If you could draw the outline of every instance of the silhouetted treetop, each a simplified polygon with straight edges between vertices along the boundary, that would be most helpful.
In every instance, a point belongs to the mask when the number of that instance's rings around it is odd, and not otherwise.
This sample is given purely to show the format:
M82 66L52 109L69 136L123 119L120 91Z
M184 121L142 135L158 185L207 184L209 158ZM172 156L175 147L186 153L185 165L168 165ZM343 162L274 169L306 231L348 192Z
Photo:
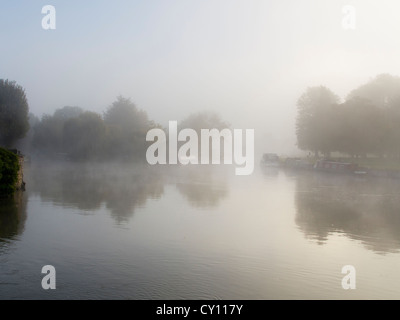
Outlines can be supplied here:
M16 141L24 137L29 129L29 125L28 116L29 108L26 95L24 89L14 81L0 79L0 144L7 147L12 147Z

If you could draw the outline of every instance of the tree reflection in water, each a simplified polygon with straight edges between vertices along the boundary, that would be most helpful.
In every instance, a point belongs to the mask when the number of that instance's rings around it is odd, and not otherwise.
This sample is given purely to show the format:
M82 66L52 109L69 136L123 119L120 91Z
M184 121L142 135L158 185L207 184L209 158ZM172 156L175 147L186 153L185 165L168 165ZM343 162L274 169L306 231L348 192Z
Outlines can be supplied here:
M39 195L44 202L50 202L58 206L80 209L81 214L90 214L105 205L117 223L127 222L133 215L136 208L145 206L148 199L158 199L163 196L165 184L170 184L176 187L179 192L195 207L208 208L217 206L228 193L227 186L222 174L215 175L215 171L202 168L176 167L118 164L81 164L65 163L59 164L49 163L41 165L32 165L26 169L25 178L29 195Z
M80 164L64 163L62 164L50 164L28 168L25 177L27 184L27 191L33 195L39 195L43 201L52 203L59 206L77 208L84 214L97 210L104 204L111 214L118 224L128 220L133 216L136 207L144 206L148 198L157 199L161 197L164 191L164 185L163 176L159 170L154 170L145 165L99 164Z
M296 185L295 202L297 209L295 221L300 230L309 238L323 245L328 239L330 234L341 233L352 239L361 241L367 248L379 253L396 252L400 251L400 195L399 191L400 181L389 179L385 180L360 178L342 175L304 173L296 175Z
M228 189L224 173L212 168L198 167L191 170L189 168L185 168L185 173L176 183L177 190L184 196L192 206L205 209L215 207L219 205L222 199L226 198L228 195Z
M2 246L2 244L6 243L11 240L20 235L21 235L24 229L26 218L26 208L27 198L24 192L19 191L15 193L14 197L0 199L0 249Z

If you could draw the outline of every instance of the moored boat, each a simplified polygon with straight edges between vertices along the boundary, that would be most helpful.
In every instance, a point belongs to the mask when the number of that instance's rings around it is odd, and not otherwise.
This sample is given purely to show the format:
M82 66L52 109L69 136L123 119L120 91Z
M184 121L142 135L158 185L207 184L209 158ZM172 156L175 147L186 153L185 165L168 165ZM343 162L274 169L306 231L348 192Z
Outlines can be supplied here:
M357 173L361 172L359 169L358 165L353 163L347 162L343 162L327 160L323 159L324 160L317 160L314 165L314 170L330 172L339 173Z
M278 155L274 153L264 153L261 160L261 165L268 167L279 167L280 165L280 160Z

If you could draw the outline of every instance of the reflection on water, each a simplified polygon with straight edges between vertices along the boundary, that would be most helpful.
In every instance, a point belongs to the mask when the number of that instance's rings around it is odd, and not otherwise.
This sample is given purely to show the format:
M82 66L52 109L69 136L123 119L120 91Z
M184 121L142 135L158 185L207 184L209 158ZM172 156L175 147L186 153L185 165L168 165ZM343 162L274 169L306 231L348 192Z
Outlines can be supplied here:
M226 299L389 298L398 296L400 279L397 266L400 262L400 209L399 181L361 179L342 175L303 173L291 173L275 168L260 168L252 176L238 177L223 168L179 166L167 167L133 166L117 164L76 165L64 163L60 165L36 164L27 165L25 173L27 191L0 203L0 299L16 298L73 299ZM354 264L360 276L357 280L357 290L349 293L341 289L341 267L348 264ZM57 272L57 291L49 293L41 288L40 269L46 264L55 265Z
M176 182L176 186L178 190L189 202L192 206L206 209L209 208L218 206L221 201L228 196L228 187L226 181L223 176L219 175L216 177L214 172L209 170L191 171L188 170L186 175L179 181Z
M297 209L295 222L308 238L313 239L320 244L327 243L330 234L341 233L352 239L361 241L367 248L380 253L400 251L400 196L399 191L400 181L387 179L385 180L358 178L343 175L337 176L330 174L306 174L296 175L296 185L295 202Z
M266 177L277 177L279 175L280 171L281 170L277 167L269 166L262 166L260 167L262 174Z
M0 248L3 243L13 239L19 235L23 232L26 218L26 204L27 200L25 194L22 192L17 192L14 197L2 199L0 197Z
M179 168L152 167L144 165L138 166L115 164L95 164L87 165L66 163L61 165L57 164L49 164L28 168L24 178L28 181L26 190L32 195L39 195L43 201L52 203L59 206L77 208L86 213L97 210L104 204L118 223L126 222L134 214L135 208L145 206L147 199L158 199L162 197L165 184L174 184L178 190L189 202L193 207L208 208L218 206L221 200L228 195L227 185L223 175L215 175L213 171L206 168L192 170L188 167Z
M108 164L76 165L69 163L61 165L53 164L31 167L26 172L27 190L30 194L39 195L43 201L64 207L72 207L87 212L98 210L104 203L118 223L128 220L134 214L135 208L144 206L148 198L157 199L161 197L164 191L163 175L158 171L146 166L123 166L115 164Z

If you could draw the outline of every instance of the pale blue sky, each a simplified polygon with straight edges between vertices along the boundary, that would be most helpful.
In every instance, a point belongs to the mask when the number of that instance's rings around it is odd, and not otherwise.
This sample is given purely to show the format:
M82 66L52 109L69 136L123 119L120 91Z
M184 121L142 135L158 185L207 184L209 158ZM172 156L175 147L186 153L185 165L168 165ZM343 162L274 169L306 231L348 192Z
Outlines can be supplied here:
M283 0L279 1L255 0L214 0L70 1L0 0L0 77L15 80L26 89L31 111L40 116L64 105L77 105L86 109L103 112L119 94L130 98L141 108L146 110L152 119L164 123L170 120L180 120L192 112L204 109L216 110L236 128L255 128L260 142L272 148L291 148L294 142L294 130L295 104L298 97L308 86L325 85L343 98L350 90L382 72L400 75L400 17L400 2L396 0L323 0ZM45 31L41 26L41 8L48 3L56 8L57 29ZM343 30L343 5L354 5L357 15L356 30Z

